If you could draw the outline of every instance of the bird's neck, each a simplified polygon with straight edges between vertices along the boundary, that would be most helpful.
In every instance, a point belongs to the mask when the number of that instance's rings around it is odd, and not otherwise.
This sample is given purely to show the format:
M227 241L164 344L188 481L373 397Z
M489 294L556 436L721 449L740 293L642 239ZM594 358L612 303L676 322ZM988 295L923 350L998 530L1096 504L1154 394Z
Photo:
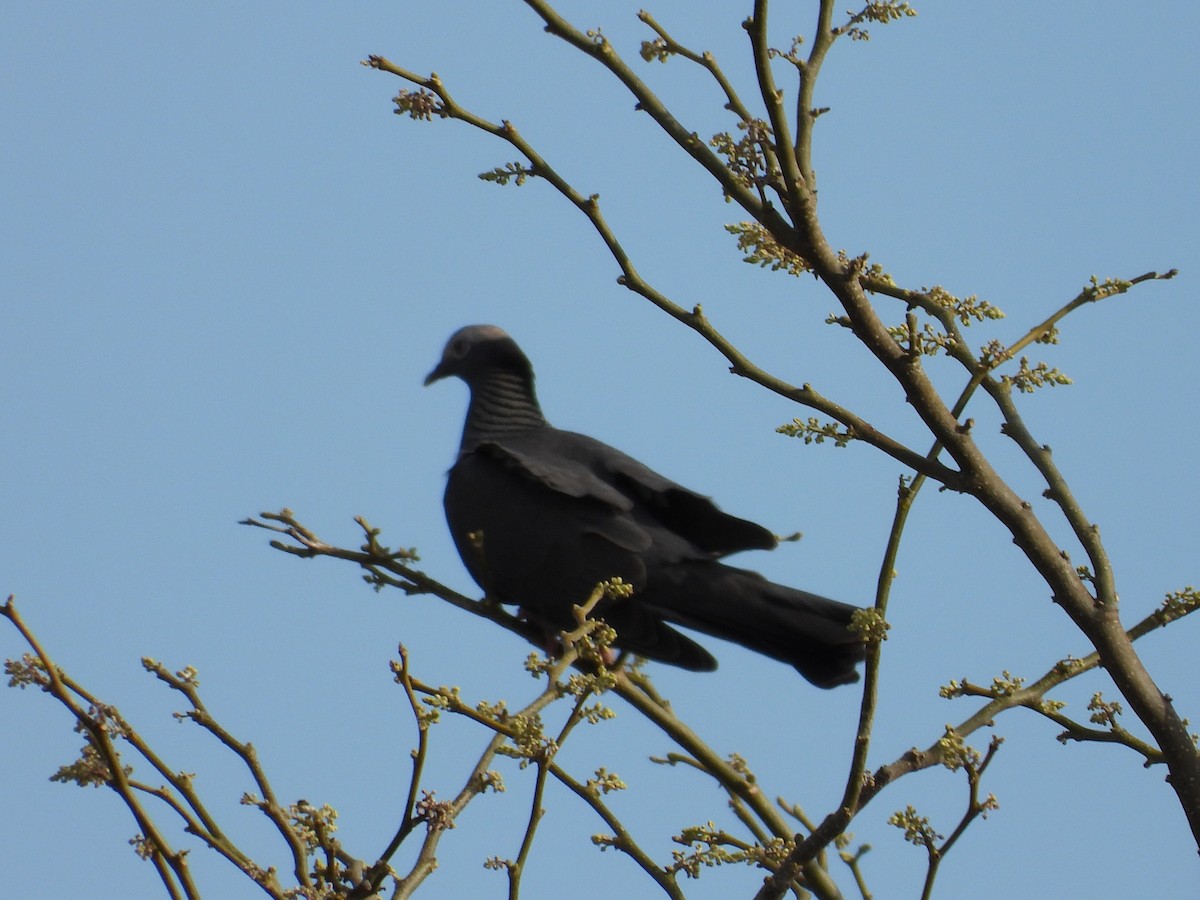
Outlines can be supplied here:
M544 427L548 424L542 413L531 384L527 378L517 373L500 371L491 373L487 378L472 385L470 402L463 435L461 450L466 453L482 442L506 435Z

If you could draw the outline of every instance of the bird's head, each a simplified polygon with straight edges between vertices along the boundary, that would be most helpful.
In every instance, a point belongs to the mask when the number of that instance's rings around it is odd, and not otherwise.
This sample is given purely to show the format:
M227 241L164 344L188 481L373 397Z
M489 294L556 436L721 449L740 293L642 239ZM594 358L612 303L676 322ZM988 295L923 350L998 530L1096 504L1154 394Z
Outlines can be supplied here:
M423 383L427 386L448 376L457 376L471 385L479 379L498 372L506 371L520 375L532 385L533 374L530 362L513 339L502 329L493 325L470 325L457 330L448 340L439 363L426 377Z

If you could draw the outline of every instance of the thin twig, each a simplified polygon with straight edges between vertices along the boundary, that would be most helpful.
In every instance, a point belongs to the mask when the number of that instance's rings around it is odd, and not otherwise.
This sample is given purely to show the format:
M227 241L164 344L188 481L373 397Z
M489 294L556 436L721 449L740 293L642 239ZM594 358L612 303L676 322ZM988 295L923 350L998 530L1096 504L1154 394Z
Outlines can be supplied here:
M120 756L114 744L110 712L115 714L115 710L102 704L90 704L95 712L91 714L77 703L60 670L25 623L16 608L14 598L11 594L0 609L0 613L12 623L40 662L45 679L41 686L68 709L102 759L107 770L104 783L117 793L136 821L143 837L142 846L150 850L150 858L167 892L173 899L186 897L191 900L200 896L187 865L185 853L174 850L138 800Z

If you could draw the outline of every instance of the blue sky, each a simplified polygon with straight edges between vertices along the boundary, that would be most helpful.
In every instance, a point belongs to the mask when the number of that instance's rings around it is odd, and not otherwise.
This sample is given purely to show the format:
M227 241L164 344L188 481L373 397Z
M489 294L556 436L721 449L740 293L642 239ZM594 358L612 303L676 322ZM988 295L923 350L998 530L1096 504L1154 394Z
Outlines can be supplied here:
M390 113L398 80L358 65L369 52L442 77L461 103L492 119L508 118L582 191L594 193L644 276L683 305L702 303L712 322L769 371L819 390L923 451L929 442L897 390L845 333L822 324L833 303L817 284L745 267L722 226L738 215L596 65L545 34L523 4L117 3L98 5L7 4L0 13L0 210L0 455L0 580L57 661L141 728L180 768L198 772L213 804L264 863L284 860L263 824L236 801L249 782L203 733L169 719L179 704L140 669L141 655L198 668L209 708L259 750L281 796L337 805L346 847L370 859L393 833L415 735L386 664L402 639L421 678L515 705L534 694L519 641L434 600L371 593L348 565L285 559L238 519L287 505L328 541L356 543L355 514L383 528L387 543L420 547L426 572L463 591L475 592L446 535L439 499L466 405L461 384L419 385L456 326L490 320L510 330L534 361L548 418L610 442L742 515L804 540L739 562L779 580L859 603L871 599L901 469L867 448L806 447L773 431L803 411L734 377L704 342L615 283L616 267L584 219L543 183L500 189L474 176L516 158L509 148L455 123L416 123ZM1104 2L1023 11L1010 3L917 3L920 15L833 50L822 77L816 153L823 223L834 245L870 254L902 283L980 295L1010 314L977 338L1014 340L1088 281L1179 267L1179 277L1077 312L1042 356L1076 381L1022 400L1037 437L1050 445L1113 556L1127 622L1196 578L1197 240L1195 7ZM995 723L1007 740L987 777L1001 809L969 830L938 876L942 897L1125 896L1143 892L1152 865L1156 897L1194 897L1196 852L1163 774L1119 747L1058 745L1055 727L1016 711ZM1031 678L1086 647L998 526L965 498L928 491L917 504L898 566L873 765L930 742L973 707L936 697L952 677L987 681L1004 669ZM157 897L156 876L125 844L136 828L112 795L48 783L47 776L79 748L67 717L45 697L0 691L1 844L28 897ZM657 685L720 752L741 752L767 786L820 816L839 796L858 706L854 689L818 693L780 664L719 644L720 671L704 677L657 668ZM666 860L679 828L726 815L719 792L692 775L645 762L669 747L657 733L622 708L617 719L571 739L563 763L583 776L604 764L634 786L614 803L654 854ZM629 861L589 845L601 822L554 791L527 877L527 897L651 895ZM910 802L948 833L966 797L961 778L936 770L904 779L878 798L854 825L876 897L919 896L924 858L883 821ZM504 877L481 868L484 857L516 855L532 779L510 767L507 794L479 799L445 838L429 896L503 896ZM731 126L714 88L694 66L640 62L637 5L572 2L559 7L579 26L599 26L691 127L706 136ZM750 86L742 5L713 13L673 0L649 8L685 44L713 50L738 84ZM1200 710L1194 663L1195 621L1142 641L1144 660L1185 715ZM486 739L465 723L439 726L429 787L456 792ZM976 429L1004 472L1064 538L1035 480L980 406ZM685 885L696 899L751 895L759 875L730 868ZM256 894L198 846L191 858L207 897ZM775 44L810 28L811 3L774 12ZM1061 692L1077 715L1107 680L1097 672ZM939 382L956 395L961 375L935 360ZM20 655L17 635L1 630L0 653Z

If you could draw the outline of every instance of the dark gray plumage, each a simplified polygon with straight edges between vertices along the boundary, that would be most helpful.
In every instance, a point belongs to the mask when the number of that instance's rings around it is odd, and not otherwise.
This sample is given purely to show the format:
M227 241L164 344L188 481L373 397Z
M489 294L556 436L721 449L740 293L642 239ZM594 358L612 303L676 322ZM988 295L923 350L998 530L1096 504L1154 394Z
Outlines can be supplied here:
M632 598L600 606L596 613L616 629L618 646L642 656L694 670L715 670L717 663L707 650L670 626L669 622L732 641L794 666L808 681L826 688L858 680L855 664L864 657L864 644L846 627L856 607L770 582L756 573L728 566L716 560L735 551L774 548L777 538L757 524L723 513L707 498L678 485L617 450L587 436L555 429L546 422L535 396L532 365L511 337L494 325L465 326L450 337L441 360L424 383L455 375L467 382L471 396L458 458L448 475L444 506L452 536L470 573L488 595L503 603L517 604L552 630L573 628L572 606L584 601L598 582L618 576L635 586Z

